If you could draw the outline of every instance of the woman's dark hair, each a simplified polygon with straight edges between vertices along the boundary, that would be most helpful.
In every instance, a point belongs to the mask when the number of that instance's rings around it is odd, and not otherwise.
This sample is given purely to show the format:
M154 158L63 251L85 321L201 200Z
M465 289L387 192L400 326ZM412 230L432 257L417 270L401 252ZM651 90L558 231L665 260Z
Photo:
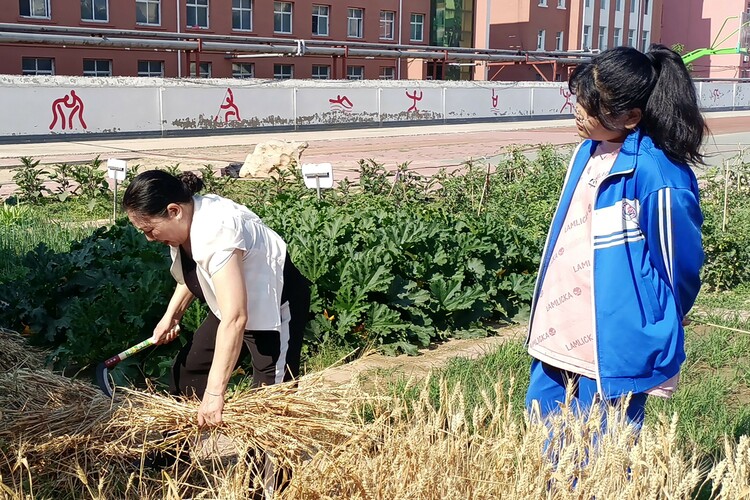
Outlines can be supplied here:
M700 150L707 128L699 108L694 84L681 58L677 53L663 45L653 44L646 54L629 47L618 47L602 52L589 62L577 66L569 80L569 90L577 96L577 101L589 115L597 118L604 127L614 130L613 120L633 109L640 109L643 115L638 127L671 159L681 163L703 163L703 157Z
M151 216L163 217L167 215L167 206L171 203L190 203L193 196L203 188L203 181L191 172L184 172L180 174L179 178L167 172L160 170L150 170L142 173L135 177L126 190L123 196L122 205L125 211Z

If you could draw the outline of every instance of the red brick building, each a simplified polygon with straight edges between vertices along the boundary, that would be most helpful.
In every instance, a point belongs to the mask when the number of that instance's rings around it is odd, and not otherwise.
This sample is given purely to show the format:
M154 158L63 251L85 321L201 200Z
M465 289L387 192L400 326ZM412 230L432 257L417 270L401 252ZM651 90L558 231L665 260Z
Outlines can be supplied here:
M34 43L0 41L0 74L38 74L106 76L201 76L205 77L310 78L391 79L408 77L408 60L382 57L285 56L257 53L236 57L240 52L210 52L193 53L167 48L131 49L45 44L42 37L92 36L91 28L108 30L97 35L127 38L175 40L195 39L203 35L227 37L228 42L251 41L260 37L287 41L300 40L329 42L340 47L360 43L428 45L430 34L430 0L305 0L283 1L259 0L4 0L4 8L0 10L0 22L17 26L48 26L56 31L48 34L36 33ZM422 73L411 77L423 78Z
M475 46L496 49L512 49L523 51L583 52L601 50L617 46L630 46L643 50L648 48L651 43L660 41L662 24L670 23L669 13L662 14L664 0L477 0L475 6L477 13ZM508 65L504 64L490 65L487 69L487 80L565 80L567 75L551 63L545 64ZM674 0L675 5L683 0Z

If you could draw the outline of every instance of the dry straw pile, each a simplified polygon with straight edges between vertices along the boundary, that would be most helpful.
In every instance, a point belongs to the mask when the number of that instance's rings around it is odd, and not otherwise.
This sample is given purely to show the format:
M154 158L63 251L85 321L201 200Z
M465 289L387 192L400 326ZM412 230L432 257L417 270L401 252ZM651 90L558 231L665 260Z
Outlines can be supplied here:
M478 499L693 498L704 483L716 498L750 498L750 443L747 438L726 445L726 459L709 468L698 462L693 453L678 446L675 436L676 419L662 419L657 425L644 427L638 436L623 422L618 408L609 408L583 419L567 410L548 423L515 418L505 393L485 394L484 403L468 413L460 387L450 388L442 381L436 405L425 382L420 382L420 396L409 401L377 392L387 384L368 383L368 395L355 385L332 387L317 377L305 379L299 388L284 385L236 394L227 401L223 434L233 446L198 453L197 441L206 437L196 426L197 403L136 391L120 391L112 401L102 396L95 387L26 366L11 369L0 377L0 460L1 490L8 498L139 498L247 498L259 481L251 460L246 460L249 450L266 450L280 468L292 472L292 482L279 498L400 499L474 498ZM138 457L155 449L170 449L191 444L188 459L162 471L150 472L137 467ZM602 418L607 420L607 431L600 431Z

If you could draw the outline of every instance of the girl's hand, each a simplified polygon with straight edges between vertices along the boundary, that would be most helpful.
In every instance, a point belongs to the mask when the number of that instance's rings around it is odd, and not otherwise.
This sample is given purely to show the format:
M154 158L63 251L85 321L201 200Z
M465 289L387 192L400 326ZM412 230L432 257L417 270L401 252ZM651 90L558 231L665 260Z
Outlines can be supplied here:
M152 337L157 345L172 342L179 334L180 330L179 321L173 318L164 316L154 329Z
M222 422L222 412L224 404L223 394L217 396L213 393L205 392L198 411L198 423L199 427L212 427L219 426Z

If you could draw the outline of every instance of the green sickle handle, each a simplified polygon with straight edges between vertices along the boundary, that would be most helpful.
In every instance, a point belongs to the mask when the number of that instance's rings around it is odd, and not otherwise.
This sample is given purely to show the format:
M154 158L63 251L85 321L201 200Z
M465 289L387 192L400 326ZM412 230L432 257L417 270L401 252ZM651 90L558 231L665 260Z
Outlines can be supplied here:
M155 344L154 340L151 337L147 339L106 360L103 364L108 368L106 369L111 369L123 360L141 351L142 350Z

